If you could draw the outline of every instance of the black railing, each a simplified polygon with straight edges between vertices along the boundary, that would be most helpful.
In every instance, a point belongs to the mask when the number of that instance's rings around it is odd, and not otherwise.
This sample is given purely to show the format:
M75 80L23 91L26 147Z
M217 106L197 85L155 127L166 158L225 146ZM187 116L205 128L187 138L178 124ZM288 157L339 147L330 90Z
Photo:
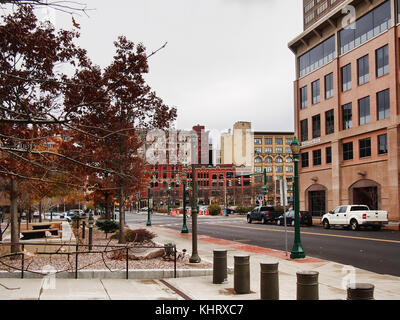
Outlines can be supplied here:
M56 252L40 252L38 251L33 254L38 255L68 255L68 262L71 255L75 255L75 279L78 279L79 266L78 265L79 255L86 254L100 254L109 253L115 251L120 251L125 249L125 256L126 264L125 268L126 274L125 278L129 280L129 252L133 249L164 249L166 253L163 257L168 257L170 261L173 257L174 269L174 278L177 278L177 252L175 243L162 246L137 246L115 245L90 245L94 248L112 248L108 251L92 251L92 250L80 252L79 249L83 247L89 247L89 244L43 243L36 243L32 242L28 243L11 243L9 242L5 243L1 243L0 246L8 246L12 247L21 246L21 252L6 254L0 256L0 261L4 258L21 255L21 269L14 267L11 268L21 272L21 279L24 279L24 273L29 272L33 273L33 271L25 270L25 246L47 246L60 247ZM60 251L61 247L75 247L75 252L60 252ZM39 273L43 275L48 275L43 273ZM55 273L63 272L62 270ZM107 267L112 273L112 270Z

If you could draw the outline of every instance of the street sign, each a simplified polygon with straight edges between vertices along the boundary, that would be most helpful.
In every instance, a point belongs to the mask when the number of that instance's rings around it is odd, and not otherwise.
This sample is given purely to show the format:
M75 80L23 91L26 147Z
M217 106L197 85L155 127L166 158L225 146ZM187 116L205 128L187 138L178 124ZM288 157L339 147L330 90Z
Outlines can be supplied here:
M262 201L263 200L263 196L261 195L259 195L258 198L259 201Z

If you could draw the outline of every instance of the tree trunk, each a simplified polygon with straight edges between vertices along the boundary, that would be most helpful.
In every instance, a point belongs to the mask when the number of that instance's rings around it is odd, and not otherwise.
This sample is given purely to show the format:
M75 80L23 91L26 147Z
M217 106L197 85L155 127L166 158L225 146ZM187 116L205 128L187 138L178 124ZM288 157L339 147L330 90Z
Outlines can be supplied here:
M122 196L123 191L121 189L119 192L119 225L120 230L119 235L119 244L124 244L126 243L124 231L125 227L125 213L123 212L124 208L123 201L123 194Z
M19 252L19 245L14 243L18 243L19 243L20 237L19 233L18 218L17 200L18 196L18 183L16 178L12 178L11 181L10 199L11 205L10 211L11 219L11 243L13 243L11 247L11 253L15 253ZM18 259L18 255L13 258Z
M39 206L39 221L41 224L42 220L42 202L40 199Z
M109 211L108 200L109 194L107 193L105 193L106 207L106 220L110 220L110 215Z

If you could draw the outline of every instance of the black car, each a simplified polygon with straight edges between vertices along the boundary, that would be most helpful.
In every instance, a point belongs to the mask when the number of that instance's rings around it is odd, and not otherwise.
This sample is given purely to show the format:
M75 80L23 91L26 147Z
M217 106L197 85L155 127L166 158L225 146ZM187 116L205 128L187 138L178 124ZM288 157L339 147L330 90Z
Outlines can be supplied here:
M265 224L269 222L273 222L274 223L278 217L282 215L283 211L277 211L271 206L260 206L262 207L257 207L255 208L247 214L247 221L248 223L252 223L252 221L260 221L264 224Z
M300 224L303 225L312 226L313 224L312 219L312 215L307 211L301 211L299 212ZM294 210L289 210L286 214L286 225L293 226L294 226L295 222L295 214ZM284 225L284 217L282 214L276 221L277 225Z

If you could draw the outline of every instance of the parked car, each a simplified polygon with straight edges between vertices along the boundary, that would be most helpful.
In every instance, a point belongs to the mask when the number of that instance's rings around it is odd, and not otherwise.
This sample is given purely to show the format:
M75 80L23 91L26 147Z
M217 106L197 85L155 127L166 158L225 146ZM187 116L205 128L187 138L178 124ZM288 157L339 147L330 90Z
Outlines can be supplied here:
M247 214L247 221L248 223L252 223L252 221L260 221L264 224L268 223L269 222L275 222L275 221L279 216L283 214L283 211L275 211L274 207L270 206L261 206L255 208Z
M344 205L336 208L323 216L321 220L322 224L325 229L328 229L333 226L341 226L345 228L349 227L354 231L358 230L360 226L367 227L371 226L375 230L380 230L383 225L388 223L388 215L387 211L374 210L370 210L368 206L364 205Z
M299 214L300 225L304 225L311 226L313 225L312 216L308 211L300 211ZM295 225L295 211L292 209L285 213L286 217L286 225L293 226ZM277 225L284 225L284 215L282 215L278 217L276 221Z
M76 214L74 213L78 213L80 217L83 213L83 210L79 209L72 209L74 210L70 210L68 213L68 216L71 217L72 217Z
M51 220L50 219L56 220L57 219L61 219L60 214L55 212L51 213L52 212L48 212L46 213L45 214L45 219Z

